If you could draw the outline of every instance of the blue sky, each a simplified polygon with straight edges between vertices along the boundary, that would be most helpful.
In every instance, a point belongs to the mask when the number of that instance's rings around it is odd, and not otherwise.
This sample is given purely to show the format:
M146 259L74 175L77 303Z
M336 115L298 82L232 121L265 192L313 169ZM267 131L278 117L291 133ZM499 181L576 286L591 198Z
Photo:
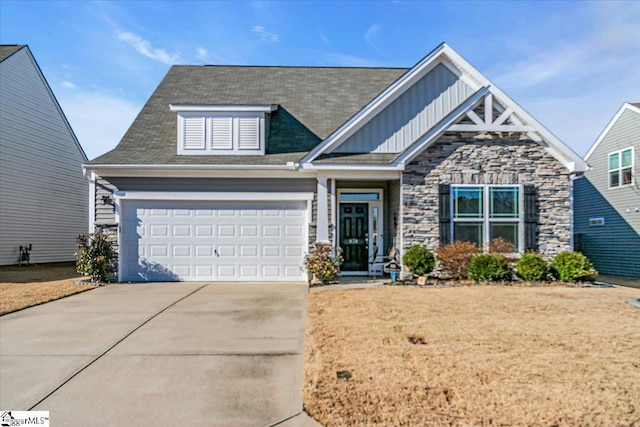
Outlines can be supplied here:
M320 66L412 66L444 40L579 154L583 155L623 102L640 102L640 2L470 2L362 1L338 2L196 1L112 2L98 1L37 2L0 0L0 43L29 45L90 159L114 147L172 64L315 65Z

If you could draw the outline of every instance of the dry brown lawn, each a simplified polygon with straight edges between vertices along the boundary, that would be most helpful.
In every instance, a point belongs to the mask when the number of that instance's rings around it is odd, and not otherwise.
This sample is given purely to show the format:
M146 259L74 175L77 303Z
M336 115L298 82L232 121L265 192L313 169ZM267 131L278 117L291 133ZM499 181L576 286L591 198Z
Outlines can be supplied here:
M478 286L438 289L399 288L376 288L312 292L309 297L305 350L304 404L308 413L325 426L465 426L469 425L566 426L640 426L640 310L627 303L629 297L640 297L639 289L619 288L518 288L503 286ZM349 370L351 379L338 379L337 371Z
M91 289L90 286L75 284L74 280L83 278L76 272L73 264L63 263L65 264L40 264L28 266L10 266L0 267L0 315L54 300Z

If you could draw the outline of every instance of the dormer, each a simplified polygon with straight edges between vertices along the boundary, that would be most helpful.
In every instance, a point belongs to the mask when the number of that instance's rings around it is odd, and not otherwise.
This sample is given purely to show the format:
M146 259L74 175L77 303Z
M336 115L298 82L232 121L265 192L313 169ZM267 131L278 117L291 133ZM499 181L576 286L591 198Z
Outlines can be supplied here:
M267 121L268 114L277 109L277 105L177 105L171 104L169 110L177 112L177 155L265 155Z

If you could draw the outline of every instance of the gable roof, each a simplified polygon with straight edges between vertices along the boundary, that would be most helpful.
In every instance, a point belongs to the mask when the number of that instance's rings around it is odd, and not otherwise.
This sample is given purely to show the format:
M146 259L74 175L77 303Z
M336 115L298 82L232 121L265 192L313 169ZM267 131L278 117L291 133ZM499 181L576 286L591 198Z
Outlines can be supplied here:
M27 45L0 45L0 62L4 61L6 59L26 46Z
M71 126L67 118L40 67L32 53L28 45L0 45L0 64L4 63L4 61L18 52L23 51L28 58L40 79L44 87L51 99L60 117L68 131L70 136L84 161L87 161L87 156L79 142L76 135Z
M178 65L171 68L115 149L93 160L89 164L107 165L111 164L132 165L144 164L169 165L225 164L230 165L252 164L281 165L291 161L296 162L377 95L407 71L403 68L278 67L250 66L188 66ZM265 156L177 156L176 135L176 113L170 110L170 104L225 105L279 105L278 110L271 115Z
M486 94L490 94L524 121L523 125L531 128L537 134L533 139L538 141L549 153L573 172L584 172L588 165L573 151L490 81L447 44L443 42L400 78L382 92L348 121L329 136L324 142L313 149L301 162L304 167L313 168L312 162L324 153L330 153L332 149L344 142L360 128L383 110L438 64L444 64L468 84L475 92L471 97L430 129L412 145L394 159L390 166L395 169L401 168L415 157L444 133L458 119Z
M584 157L585 161L588 161L590 157L618 120L623 113L628 110L640 114L640 103L624 103L618 110L603 130L587 152Z
M444 42L410 69L400 68L274 67L248 66L172 66L116 148L90 162L89 167L148 167L152 165L166 167L196 167L200 165L246 167L253 165L275 166L300 163L300 167L310 169L331 168L331 163L349 165L348 156L333 156L331 151L383 110L435 67L441 63L472 89L472 94L403 151L394 156L361 156L356 159L364 167L367 159L373 165L399 170L438 138L486 96L493 96L517 122L513 127L525 132L573 173L587 170L587 163ZM176 112L169 109L171 104L237 106L248 105L277 105L279 109L270 114L265 155L227 156L189 156L177 154L176 127Z

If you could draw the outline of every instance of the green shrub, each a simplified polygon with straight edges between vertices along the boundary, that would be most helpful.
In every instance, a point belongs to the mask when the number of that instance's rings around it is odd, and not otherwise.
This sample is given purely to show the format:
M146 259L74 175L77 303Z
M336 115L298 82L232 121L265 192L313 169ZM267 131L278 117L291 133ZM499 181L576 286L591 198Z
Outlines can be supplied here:
M518 275L525 280L532 281L539 281L546 280L549 272L549 268L547 263L537 252L527 252L516 262L516 270Z
M328 283L336 278L340 270L340 266L343 261L341 254L339 253L334 256L331 255L332 249L331 245L321 244L316 244L311 254L307 255L305 261L305 265L308 272L311 276L319 280L323 283Z
M414 274L418 276L423 276L433 271L436 262L433 254L426 246L420 245L414 245L403 255L402 260L403 264Z
M551 263L551 268L554 275L560 280L569 282L587 280L596 274L589 260L582 254L578 252L562 252L555 256Z
M90 279L95 282L106 282L113 269L113 261L115 257L115 252L107 234L102 232L93 234L81 234L76 239L78 246L78 250L75 254L77 258L76 267L76 271L81 274L90 276Z
M500 255L487 253L474 256L469 263L469 267L468 274L471 279L478 281L489 281L510 280L511 278L512 272L505 257Z
M440 266L440 270L447 276L452 279L466 279L468 276L468 271L469 263L473 256L480 252L480 248L475 244L468 242L457 241L437 248L436 255Z

